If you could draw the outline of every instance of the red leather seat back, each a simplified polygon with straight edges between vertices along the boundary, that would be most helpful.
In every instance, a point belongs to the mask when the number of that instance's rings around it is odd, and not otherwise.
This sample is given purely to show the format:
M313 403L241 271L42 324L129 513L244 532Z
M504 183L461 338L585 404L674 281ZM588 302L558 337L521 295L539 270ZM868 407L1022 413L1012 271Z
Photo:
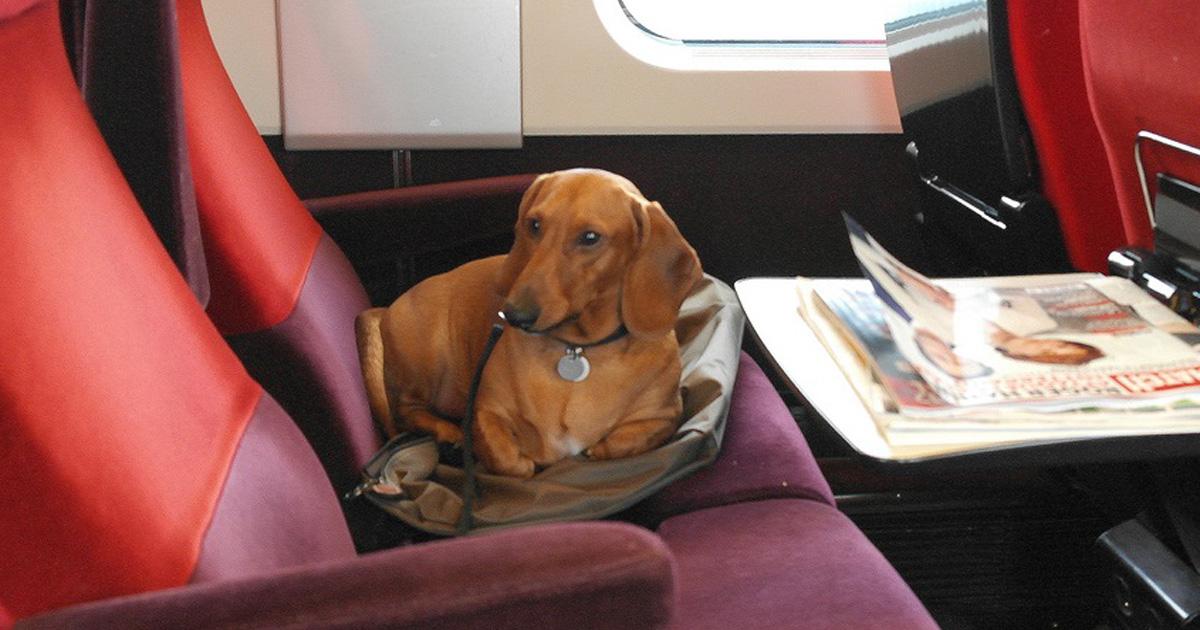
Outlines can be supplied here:
M1072 265L1081 270L1104 272L1108 253L1125 243L1117 201L1106 162L1099 158L1105 150L1088 106L1079 37L1079 12L1075 2L1046 2L1042 0L1008 0L1007 5L1009 39L1015 76L1022 105L1034 141L1042 191L1056 210Z
M327 237L287 183L247 114L226 73L209 34L200 0L180 0L177 6L185 125L205 251L211 278L210 315L254 377L290 412L318 453L337 489L348 490L360 479L362 466L381 444L369 411L357 355L353 323L356 315L370 306L361 283L340 249ZM106 31L119 37L123 24L110 22Z
M208 311L220 331L227 335L259 331L280 323L293 311L322 232L279 170L229 80L208 32L200 0L181 0L177 5L181 54L181 70L188 143L211 280L212 293Z
M209 282L187 148L181 94L175 5L173 1L149 1L127 4L81 0L59 0L66 26L64 37L79 44L77 74L83 96L136 198L168 251L203 306L208 304Z
M221 526L226 538L212 539L212 523L236 521L220 514L222 504L255 488L256 507L243 499L241 523L255 522L250 513L298 503L292 536L304 549L273 553L276 564L292 564L350 553L347 532L328 532L330 517L341 519L329 485L292 488L263 502L271 478L302 477L317 464L311 453L288 457L290 469L258 470L248 466L235 484L230 475L240 447L264 442L245 433L257 414L274 408L213 327L147 222L91 119L71 75L63 48L56 2L0 2L0 192L0 288L0 418L0 621L76 602L180 585L194 579L244 574L252 569L233 565L217 551L234 548L242 556L258 557L281 536L276 529ZM321 531L306 533L318 518Z
M1200 10L1190 0L1148 0L1133 2L1079 0L1084 65L1091 108L1103 139L1107 160L1117 192L1125 237L1129 244L1150 247L1154 241L1134 159L1135 138L1140 130L1148 131L1200 148L1200 33ZM1155 173L1164 172L1200 185L1200 158L1151 143L1143 144L1143 159L1153 196Z

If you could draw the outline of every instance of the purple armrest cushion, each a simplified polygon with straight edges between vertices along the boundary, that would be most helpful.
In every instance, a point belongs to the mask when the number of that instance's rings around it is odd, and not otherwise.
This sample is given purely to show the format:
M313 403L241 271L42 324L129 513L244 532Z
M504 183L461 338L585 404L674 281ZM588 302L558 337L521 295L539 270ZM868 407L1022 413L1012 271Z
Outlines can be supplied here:
M717 507L677 516L665 521L657 531L674 554L681 594L673 627L690 630L737 628L804 628L808 630L937 629L932 617L894 569L847 517L833 507L816 501L798 499L773 499Z
M747 501L775 498L802 498L834 506L832 492L791 413L760 367L744 351L740 358L738 375L734 386L728 420L720 452L713 464L673 484L640 504L631 512L630 517L639 522L653 524L671 516L710 507Z
M306 200L306 205L326 231L356 265L379 263L384 260L453 248L473 240L488 240L511 236L520 200L535 175L515 175L390 189Z
M524 174L411 186L304 200L305 204L314 215L323 218L345 213L356 213L374 211L383 211L486 199L496 197L520 197L537 176L532 174Z
M23 628L83 627L97 629L250 627L480 629L527 628L649 628L666 626L672 614L676 595L673 558L663 544L653 533L627 524L594 522L535 526L396 549L347 560L300 567L250 579L221 581L83 604L29 618L17 626Z

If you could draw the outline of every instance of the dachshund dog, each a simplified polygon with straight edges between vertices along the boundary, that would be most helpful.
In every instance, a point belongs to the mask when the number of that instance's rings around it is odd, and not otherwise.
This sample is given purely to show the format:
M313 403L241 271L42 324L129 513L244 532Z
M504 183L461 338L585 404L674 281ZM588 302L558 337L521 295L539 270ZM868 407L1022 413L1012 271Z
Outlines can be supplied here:
M405 429L431 433L441 442L460 443L464 434L455 419L463 417L472 377L498 313L508 324L485 367L477 397L473 437L477 458L493 473L526 478L557 460L582 453L592 459L618 458L645 452L662 444L676 431L682 412L679 347L673 330L681 303L703 272L695 252L657 202L648 201L630 181L604 170L576 169L540 175L521 199L514 244L509 254L474 261L413 286L389 307L366 310L356 320L360 356L373 415L389 435Z

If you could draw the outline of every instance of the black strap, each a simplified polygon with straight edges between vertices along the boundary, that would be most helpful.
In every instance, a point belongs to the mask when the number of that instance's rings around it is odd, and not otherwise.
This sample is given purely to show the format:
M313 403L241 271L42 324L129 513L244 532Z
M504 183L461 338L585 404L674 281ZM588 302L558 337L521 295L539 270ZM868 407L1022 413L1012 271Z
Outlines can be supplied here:
M484 368L495 346L504 330L505 326L498 323L493 325L489 338L475 370L467 397L465 416L462 423L463 437L463 465L464 473L463 496L463 506L457 526L460 536L469 533L473 524L473 510L475 501L476 489L475 459L473 449L473 426L475 419L475 401Z
M602 339L593 342L580 344L571 342L548 333L528 333L531 334L539 334L573 349L580 350L607 344L618 340L624 337L628 334L628 330L624 324L621 324L613 333Z

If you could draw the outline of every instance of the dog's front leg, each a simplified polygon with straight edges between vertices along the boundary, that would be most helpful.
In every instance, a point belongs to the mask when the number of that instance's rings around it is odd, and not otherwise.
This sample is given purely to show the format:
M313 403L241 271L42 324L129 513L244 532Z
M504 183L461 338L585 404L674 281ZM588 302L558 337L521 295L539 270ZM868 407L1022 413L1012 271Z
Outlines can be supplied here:
M630 456L646 452L664 443L676 430L679 418L675 417L669 418L656 418L627 421L620 424L601 440L586 451L586 455L592 459L612 459Z
M519 445L509 423L501 416L495 413L483 410L477 410L473 433L475 444L474 451L486 468L493 473L522 478L532 477L535 471L535 463L531 458L521 452Z
M438 442L457 445L462 443L463 436L460 426L439 417L423 407L413 406L398 410L398 414L403 418L405 428L420 431L433 435Z

